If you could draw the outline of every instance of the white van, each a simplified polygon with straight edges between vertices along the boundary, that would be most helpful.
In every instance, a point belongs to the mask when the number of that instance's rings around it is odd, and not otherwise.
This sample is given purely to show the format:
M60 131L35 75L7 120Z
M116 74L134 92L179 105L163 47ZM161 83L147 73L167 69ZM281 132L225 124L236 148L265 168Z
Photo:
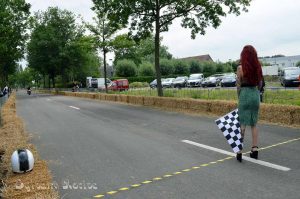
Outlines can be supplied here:
M105 85L104 78L97 78L87 77L87 81L86 84L87 88L94 88L101 89L105 88ZM112 83L112 81L111 80L107 78L107 80L106 78L107 83L108 88Z

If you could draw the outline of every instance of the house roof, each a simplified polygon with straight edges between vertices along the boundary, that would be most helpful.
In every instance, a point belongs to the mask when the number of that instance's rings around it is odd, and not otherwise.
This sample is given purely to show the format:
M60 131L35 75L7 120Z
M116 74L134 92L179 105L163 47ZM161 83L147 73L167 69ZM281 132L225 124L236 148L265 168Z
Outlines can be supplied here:
M203 55L188 57L182 58L180 59L187 60L196 60L201 62L206 61L213 61L213 59L211 58L209 54L205 54L207 55Z

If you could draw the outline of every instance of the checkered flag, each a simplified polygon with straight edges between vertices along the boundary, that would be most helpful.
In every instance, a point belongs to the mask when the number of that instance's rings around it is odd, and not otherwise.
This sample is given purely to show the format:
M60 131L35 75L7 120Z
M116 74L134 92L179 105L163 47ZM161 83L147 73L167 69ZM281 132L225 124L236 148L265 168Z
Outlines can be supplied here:
M241 131L240 126L238 115L238 109L236 109L231 112L223 116L215 121L218 127L223 133L224 136L227 140L229 144L232 148L235 153L236 153L242 150L243 148L243 139L241 135Z

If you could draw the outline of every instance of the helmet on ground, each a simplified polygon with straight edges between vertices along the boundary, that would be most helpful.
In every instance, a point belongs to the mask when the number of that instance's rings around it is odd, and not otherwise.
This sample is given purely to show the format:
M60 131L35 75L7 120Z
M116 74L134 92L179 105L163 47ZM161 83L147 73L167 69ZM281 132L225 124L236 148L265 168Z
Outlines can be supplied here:
M34 165L34 158L32 152L27 149L19 149L15 151L14 152L11 157L11 161L12 167L13 172L18 173L24 173L32 170Z

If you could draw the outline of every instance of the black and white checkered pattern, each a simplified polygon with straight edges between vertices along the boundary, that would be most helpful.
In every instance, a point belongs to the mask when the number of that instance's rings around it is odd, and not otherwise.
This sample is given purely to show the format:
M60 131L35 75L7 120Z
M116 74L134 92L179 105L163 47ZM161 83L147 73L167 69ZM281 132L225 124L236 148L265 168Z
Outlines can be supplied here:
M238 109L236 109L231 112L223 116L215 121L218 126L218 128L222 131L224 136L227 140L229 144L232 148L235 153L236 153L242 150L243 148L243 138L242 140L240 125L238 115Z

